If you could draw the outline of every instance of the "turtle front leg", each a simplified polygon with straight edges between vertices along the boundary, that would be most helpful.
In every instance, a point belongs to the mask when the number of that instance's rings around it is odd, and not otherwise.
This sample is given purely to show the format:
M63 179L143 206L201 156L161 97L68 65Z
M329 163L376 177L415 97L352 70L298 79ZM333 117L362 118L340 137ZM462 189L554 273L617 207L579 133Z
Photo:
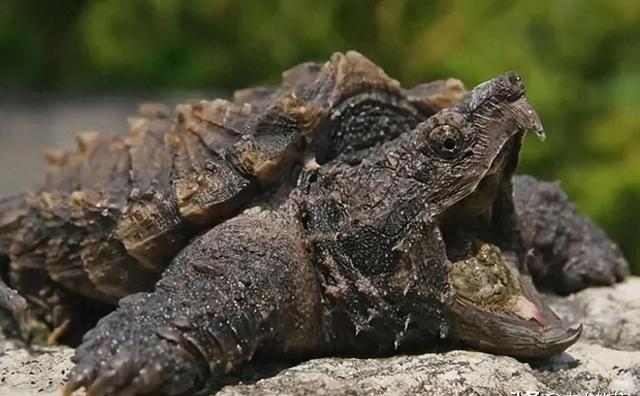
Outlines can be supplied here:
M27 312L27 301L15 291L5 284L1 277L0 279L0 332L9 332L13 331L23 336L26 327L24 318Z
M181 252L166 271L153 293L139 293L122 299L118 309L101 320L95 329L86 334L73 359L76 365L70 374L65 390L66 395L83 386L91 396L148 394L161 395L185 395L215 385L216 376L232 370L250 359L258 349L290 356L313 352L322 340L321 307L319 286L304 245L301 227L289 213L254 210L220 225L208 233L196 239Z
M33 310L33 304L30 305L28 300L16 290L4 282L9 280L8 272L9 262L8 258L0 253L0 295L0 334L3 333L11 338L16 338L28 344L41 344L47 342L52 344L56 342L48 342L50 340L56 341L57 338L52 337L52 333L42 317Z
M538 285L549 288L560 294L568 294L590 286L603 285L610 285L621 280L629 274L629 266L617 244L609 239L601 228L585 217L579 214L558 183L541 182L529 176L518 176L513 179L514 193L514 201L523 242L526 248L531 249L528 264L531 274Z

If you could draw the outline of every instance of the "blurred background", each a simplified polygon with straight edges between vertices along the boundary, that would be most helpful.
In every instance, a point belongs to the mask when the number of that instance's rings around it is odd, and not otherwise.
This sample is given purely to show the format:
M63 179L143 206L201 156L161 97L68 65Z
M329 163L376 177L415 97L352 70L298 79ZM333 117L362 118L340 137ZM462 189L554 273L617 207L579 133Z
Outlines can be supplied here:
M258 84L278 84L281 71L304 60L326 61L332 52L356 49L370 58L405 86L450 76L460 78L469 87L507 70L517 70L525 77L530 99L541 115L549 137L543 144L532 139L525 146L521 171L544 179L560 180L581 211L589 215L621 244L636 273L640 273L640 31L640 0L562 0L511 2L500 0L387 1L309 0L251 1L231 0L44 0L1 0L0 13L0 194L29 188L42 178L41 149L48 145L70 147L74 131L100 129L108 133L126 132L126 116L133 113L139 100L161 100L171 104L186 98L208 98L228 90Z

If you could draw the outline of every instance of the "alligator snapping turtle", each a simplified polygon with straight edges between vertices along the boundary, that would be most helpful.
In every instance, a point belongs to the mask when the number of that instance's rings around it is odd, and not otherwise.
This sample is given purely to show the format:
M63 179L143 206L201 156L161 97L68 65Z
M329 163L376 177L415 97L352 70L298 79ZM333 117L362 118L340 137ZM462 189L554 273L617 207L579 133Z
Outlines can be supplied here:
M173 123L166 109L146 108L141 118L134 119L130 136L108 140L95 135L81 136L79 153L48 153L51 169L40 193L8 198L0 202L0 248L10 255L9 284L27 297L30 315L56 328L54 335L81 333L87 326L83 315L103 315L118 298L119 307L100 321L77 350L66 392L85 386L89 394L188 394L211 385L218 374L234 369L257 354L299 357L323 354L375 355L424 347L453 339L473 348L525 358L546 356L563 350L578 338L581 327L565 324L541 302L530 279L564 293L593 284L611 284L626 275L627 265L619 250L595 225L578 215L558 186L526 177L512 178L525 132L531 129L543 137L540 119L524 97L524 85L516 73L507 73L478 86L465 95L459 81L437 82L406 90L358 53L336 54L324 65L307 63L287 71L279 90L255 89L237 92L232 103L220 100L178 106ZM25 302L5 288L0 290L0 302L15 311L24 311Z

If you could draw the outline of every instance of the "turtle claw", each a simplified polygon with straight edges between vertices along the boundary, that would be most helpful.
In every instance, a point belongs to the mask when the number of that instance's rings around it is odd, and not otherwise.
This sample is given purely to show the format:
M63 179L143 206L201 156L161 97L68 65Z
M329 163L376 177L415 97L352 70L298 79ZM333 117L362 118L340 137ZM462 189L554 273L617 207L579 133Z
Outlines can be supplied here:
M129 355L129 354L125 353L115 358L109 367L99 369L97 375L91 384L87 387L86 387L88 395L101 396L114 394L117 389L130 382L135 375L134 366L134 362Z
M87 387L91 382L95 376L95 370L90 366L76 366L69 375L66 383L63 389L63 396L71 396L74 392L82 387Z
M110 354L105 348L99 348L96 353L91 356L81 353L73 359L78 363L69 374L68 381L64 388L63 395L68 396L84 386L87 396L101 396L125 394L134 395L146 393L159 385L161 381L156 381L151 386L144 388L134 384L144 383L136 379L143 374L143 370L138 371L139 364L133 353L117 350L115 354Z
M138 374L130 383L119 390L118 396L131 396L142 393L142 394L150 392L162 384L161 368L157 365L152 365L147 366L140 370Z
M111 359L107 358L99 361L93 359L81 360L71 372L63 391L63 396L69 396L77 390L84 387L87 396L128 395L136 395L153 393L162 383L162 365L148 365L139 370L140 362L132 353L122 352Z
M68 396L80 388L84 388L87 396L127 396L151 394L168 396L189 394L194 389L199 387L203 381L193 359L178 344L165 340L155 334L154 328L144 323L127 323L118 311L102 320L94 330L87 334L82 345L77 348L73 360L76 365L70 372L63 395Z

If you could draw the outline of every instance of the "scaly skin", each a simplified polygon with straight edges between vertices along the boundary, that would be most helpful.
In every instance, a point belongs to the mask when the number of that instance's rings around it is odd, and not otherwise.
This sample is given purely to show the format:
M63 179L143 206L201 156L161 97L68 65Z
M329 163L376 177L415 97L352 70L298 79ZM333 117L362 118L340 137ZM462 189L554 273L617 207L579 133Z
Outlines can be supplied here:
M13 313L27 339L40 327L26 322L42 318L53 330L47 341L71 343L121 298L119 308L101 321L78 348L67 391L84 386L90 394L186 394L213 386L218 375L241 366L257 352L292 357L333 354L379 355L456 340L476 349L526 358L548 356L564 349L578 338L581 329L564 324L541 302L527 273L527 265L536 282L565 293L593 284L609 284L624 277L629 268L617 248L595 225L577 214L559 187L525 178L512 179L525 129L542 134L539 119L524 97L524 87L518 76L510 72L473 89L460 104L465 89L458 80L437 81L406 90L359 53L335 54L324 64L304 63L284 73L280 88L239 90L232 101L203 101L178 106L175 113L154 105L142 108L128 135L108 139L93 133L79 135L76 153L49 152L46 184L37 192L0 200L0 250L10 256L10 270L0 272L0 305ZM262 206L238 215L243 207ZM17 296L7 283L26 297ZM297 184L292 182L303 168Z
M515 191L514 200L518 216L519 227L525 244L531 251L528 264L534 279L538 285L562 294L568 294L593 285L611 285L624 279L629 273L629 266L618 246L610 240L601 229L588 219L578 214L574 206L558 183L540 182L530 176L521 176L514 179Z
M167 394L186 394L202 387L212 378L211 374L222 374L250 359L259 347L270 345L273 352L295 355L316 350L321 340L321 315L320 292L313 268L303 244L302 230L289 211L280 212L253 210L249 214L238 216L197 239L179 254L163 276L154 293L138 293L123 299L118 310L102 319L96 329L87 334L74 359L78 363L70 377L68 388L86 384L88 392L95 395L110 394L117 390L125 395L127 386L136 391L161 389Z
M73 313L82 309L86 299L100 301L101 312L114 306L120 298L136 292L151 290L170 261L191 239L266 197L287 182L284 178L289 173L295 173L303 162L312 157L321 163L337 158L352 162L360 161L369 149L410 129L436 111L459 101L465 91L458 80L438 81L406 91L372 62L351 50L345 54L336 53L325 64L304 63L285 72L280 86L274 89L256 88L238 91L232 100L205 100L179 105L174 112L161 106L142 106L137 117L129 119L130 133L109 138L97 133L84 133L77 136L78 150L69 152L51 150L45 155L48 165L45 183L39 191L0 201L0 250L11 257L10 286L28 298L30 309L53 330L65 323L68 335L77 335L85 331L83 324L94 320L77 320ZM66 314L52 318L50 312L62 305Z
M76 345L78 338L123 297L135 292L150 291L170 261L193 237L212 228L247 207L264 203L279 190L286 196L300 167L311 169L329 162L355 165L376 153L380 145L412 130L420 122L440 110L458 104L466 92L461 82L454 79L430 82L407 90L362 55L352 51L345 54L336 53L325 64L305 63L286 71L278 88L253 88L237 91L232 101L218 99L178 105L174 112L160 105L142 105L138 116L131 119L129 134L107 138L96 133L79 134L77 152L48 151L45 157L48 165L45 184L36 192L0 200L0 251L11 257L10 272L3 281L26 298L30 312L27 316L14 303L10 307L15 317L32 317L52 333L51 341ZM507 216L500 227L513 229L511 245L518 245L516 227L522 227L524 236L538 235L538 242L526 240L535 250L528 262L536 281L564 293L594 284L610 283L628 272L628 265L596 227L587 228L592 239L566 245L573 251L582 246L581 258L568 263L562 242L552 249L539 235L554 235L555 231L536 232L537 220L518 222ZM568 206L561 194L551 194L540 204L518 206L523 219L544 219L557 208ZM579 239L584 220L575 215L551 217L563 235ZM495 204L500 211L514 204L509 197ZM458 217L474 217L475 206L466 202L469 211ZM527 189L516 182L514 187L517 199ZM0 300L9 298L9 291L0 291ZM511 190L510 183L502 183L501 188ZM26 330L31 324L21 323Z
M567 326L541 302L528 277L517 272L524 250L512 234L513 205L505 204L522 139L526 129L542 133L538 117L524 97L524 85L515 73L508 73L475 88L459 106L437 113L412 131L380 147L354 167L342 161L329 162L302 179L297 190L284 203L272 210L253 208L195 239L175 258L152 293L140 293L123 299L116 311L102 319L77 350L65 393L84 387L91 396L149 394L184 395L213 385L218 375L241 366L256 353L275 353L288 357L334 354L374 355L450 341L460 341L473 348L527 358L545 356L560 352L578 339L581 328ZM509 289L508 299L489 308L473 289L478 287L460 271L452 278L452 255L480 263L501 276L484 276L496 292L506 285ZM474 207L477 218L469 218L469 208Z

